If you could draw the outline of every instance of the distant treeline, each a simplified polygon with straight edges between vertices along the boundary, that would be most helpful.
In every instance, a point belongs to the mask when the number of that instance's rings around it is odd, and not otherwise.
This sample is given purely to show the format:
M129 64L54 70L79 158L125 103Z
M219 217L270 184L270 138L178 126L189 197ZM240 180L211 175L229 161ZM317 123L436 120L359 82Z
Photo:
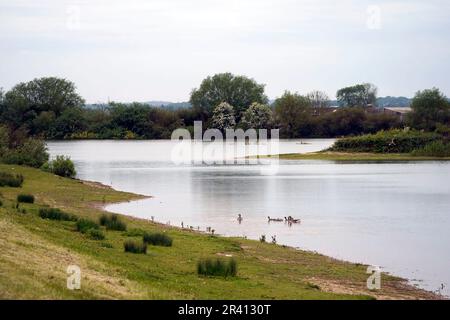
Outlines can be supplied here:
M203 128L217 128L221 130L228 128L279 128L281 138L330 137L356 135L406 126L433 131L437 124L448 125L450 117L448 100L436 89L425 90L417 94L410 104L413 110L406 123L402 123L399 117L379 112L373 112L377 99L377 88L370 84L361 84L341 89L337 93L338 102L342 107L330 109L330 98L322 91L314 91L304 95L287 91L271 104L264 92L264 86L247 77L224 73L205 78L198 88L192 91L189 103L193 107L188 107L184 104L182 108L152 107L145 103L132 103L128 104L111 102L107 105L97 105L93 108L86 108L84 99L78 94L73 83L64 79L50 77L37 79L24 83L20 83L7 92L0 91L0 126L9 131L10 145L28 136L39 137L45 139L165 139L170 138L172 131L181 127L191 129L195 120L203 120Z

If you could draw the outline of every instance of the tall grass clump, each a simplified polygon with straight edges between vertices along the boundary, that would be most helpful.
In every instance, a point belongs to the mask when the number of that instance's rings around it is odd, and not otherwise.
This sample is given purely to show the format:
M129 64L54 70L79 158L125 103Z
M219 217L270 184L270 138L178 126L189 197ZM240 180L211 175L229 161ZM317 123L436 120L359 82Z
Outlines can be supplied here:
M445 144L444 142L440 141L436 141L429 144L428 144L422 148L416 149L411 153L413 156L417 156L442 157L450 157L450 144Z
M21 187L24 181L23 175L19 174L12 174L5 172L0 172L0 187L5 187L3 186L9 187L13 187L17 188Z
M103 240L105 239L105 235L104 234L101 230L97 229L90 228L87 233L91 239L96 240Z
M147 244L143 242L140 242L132 240L128 240L124 242L124 248L125 252L127 252L139 254L146 254L147 250Z
M20 203L34 203L35 198L34 197L33 195L29 194L19 194L17 197L17 202Z
M108 215L104 214L99 218L100 225L104 226L109 230L126 231L126 225L124 222L120 220L118 215L116 214Z
M64 212L59 209L55 208L40 208L39 211L39 216L44 219L56 220L67 221L76 221L77 219L78 218L74 215L69 214Z
M78 231L82 233L86 233L93 229L94 229L98 230L100 227L97 222L87 219L86 219L82 218L84 219L79 219L76 224L77 231Z
M143 236L143 241L148 244L158 246L164 246L168 247L172 246L173 241L171 237L163 233L145 233Z
M211 276L234 277L237 275L237 263L235 259L230 259L227 261L218 258L214 259L208 258L200 260L197 264L197 273L200 275Z

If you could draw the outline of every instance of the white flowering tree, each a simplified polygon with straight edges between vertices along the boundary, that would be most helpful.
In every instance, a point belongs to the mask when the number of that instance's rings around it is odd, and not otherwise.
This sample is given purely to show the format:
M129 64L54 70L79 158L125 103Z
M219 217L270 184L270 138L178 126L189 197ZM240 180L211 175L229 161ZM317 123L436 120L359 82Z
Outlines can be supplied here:
M270 127L272 123L273 117L272 111L270 107L264 104L257 103L255 102L243 113L242 122L243 127L247 129L251 128L254 129L265 129Z
M223 130L228 129L234 128L235 124L236 125L234 109L232 105L231 105L226 102L222 102L214 108L213 113L212 120L212 124L215 129Z

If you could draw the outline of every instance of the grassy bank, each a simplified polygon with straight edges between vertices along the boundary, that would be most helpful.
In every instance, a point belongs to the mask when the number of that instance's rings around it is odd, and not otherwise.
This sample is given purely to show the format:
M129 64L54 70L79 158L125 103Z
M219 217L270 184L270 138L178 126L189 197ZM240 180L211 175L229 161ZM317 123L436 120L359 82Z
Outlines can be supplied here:
M93 240L85 234L76 231L76 222L48 220L39 217L38 211L44 204L79 217L97 220L103 213L101 206L108 203L136 199L137 195L115 191L102 185L63 178L35 169L8 165L0 165L0 171L21 174L25 177L22 188L0 187L0 198L3 204L0 209L0 298L75 299L103 299L107 298L148 299L351 299L396 298L404 299L435 298L432 294L409 286L401 279L386 275L382 276L382 290L370 292L366 287L366 266L338 261L322 255L250 240L218 237L166 226L135 218L120 216L121 220L127 224L128 230L139 228L143 231L164 233L173 239L172 246L149 246L146 254L124 253L123 241L140 239L138 233L101 229L106 238L102 240ZM197 275L197 264L200 259L219 257L232 254L238 265L237 276L228 278L201 276ZM66 285L67 276L66 270L69 265L79 265L82 275L81 290L67 290ZM17 194L34 194L35 203L21 203L18 209L16 204Z
M388 153L384 154L380 153L373 153L351 152L343 152L323 151L325 152L303 153L283 154L279 155L279 159L292 160L317 160L340 161L373 161L377 162L388 161L449 161L450 157L441 157L419 156L414 156L407 153L403 154L399 153Z

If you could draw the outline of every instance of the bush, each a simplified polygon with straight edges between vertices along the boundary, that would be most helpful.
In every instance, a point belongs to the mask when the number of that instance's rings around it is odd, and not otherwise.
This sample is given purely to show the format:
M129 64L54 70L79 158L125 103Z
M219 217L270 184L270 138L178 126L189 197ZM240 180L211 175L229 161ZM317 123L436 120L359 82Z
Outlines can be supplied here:
M103 214L100 218L99 223L100 221L100 225L104 226L109 230L126 231L126 224L120 220L118 215L116 214L109 215Z
M382 153L410 153L414 150L425 146L430 143L441 139L441 136L435 133L428 133L412 130L408 131L402 130L392 130L388 131L381 131L375 134L364 135L355 137L350 137L339 139L337 140L330 150L332 151L349 152L359 152Z
M90 229L89 229L87 233L88 233L89 237L94 240L104 240L105 238L105 236L101 230L92 228Z
M59 209L55 208L42 208L40 209L39 210L39 216L44 219L56 220L69 221L77 221L77 217L74 215L69 214L64 212Z
M53 174L64 177L73 178L76 176L76 172L74 164L70 158L71 157L60 156L56 156L56 159L49 162L45 164L44 165L42 169L46 171L52 172Z
M82 218L84 219L79 219L76 224L77 231L81 232L82 233L86 233L93 229L97 229L97 231L100 227L96 222L88 219L86 219Z
M147 244L143 242L139 242L131 240L128 240L124 242L124 248L125 252L129 252L139 254L146 254L147 250Z
M0 172L0 187L7 186L11 187L15 187L17 188L22 186L24 179L22 175L18 174L16 174L16 175L5 172Z
M19 194L17 197L17 202L22 203L34 203L34 196L29 194Z
M145 243L157 246L164 246L168 247L172 246L173 241L171 237L163 233L145 233L143 236L143 240Z
M429 144L428 144L422 148L414 150L411 154L414 156L419 156L440 157L450 157L450 144L446 144L441 141L436 141Z
M0 207L4 206L3 205L3 203L1 199L0 201Z
M216 259L204 259L199 261L197 265L197 273L200 275L214 276L233 277L237 276L237 262L233 259L226 261L218 258Z
M21 145L14 149L11 149L7 151L6 155L3 156L3 160L5 163L12 164L25 165L38 168L48 161L49 155L44 141L36 139L29 138Z

